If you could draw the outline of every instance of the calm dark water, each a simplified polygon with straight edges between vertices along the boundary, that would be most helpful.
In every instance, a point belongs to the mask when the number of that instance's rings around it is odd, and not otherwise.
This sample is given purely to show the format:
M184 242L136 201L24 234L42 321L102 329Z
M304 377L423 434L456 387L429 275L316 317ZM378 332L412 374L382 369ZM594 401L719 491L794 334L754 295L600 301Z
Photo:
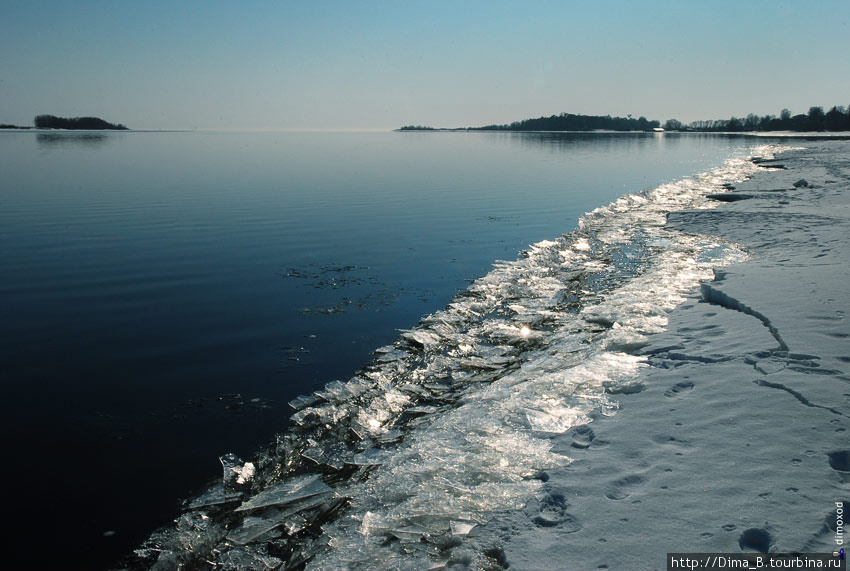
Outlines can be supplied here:
M477 133L70 133L0 132L0 365L4 510L14 529L4 535L4 563L17 568L43 560L45 544L66 569L95 569L113 562L177 513L178 501L221 473L217 456L232 451L246 458L286 426L289 400L335 379L344 379L420 317L441 307L498 259L512 259L527 245L571 230L581 214L618 197L707 169L751 144L747 139L705 135Z

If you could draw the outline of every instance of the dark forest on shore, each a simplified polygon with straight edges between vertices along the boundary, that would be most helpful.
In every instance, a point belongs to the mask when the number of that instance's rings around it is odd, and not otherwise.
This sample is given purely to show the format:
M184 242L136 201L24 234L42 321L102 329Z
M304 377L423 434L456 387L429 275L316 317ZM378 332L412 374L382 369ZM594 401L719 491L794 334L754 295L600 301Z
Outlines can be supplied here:
M97 117L88 117L64 118L51 115L39 115L34 118L34 124L36 128L43 129L53 129L118 130L127 130L128 128L121 124L114 124Z
M34 119L33 123L35 129L54 129L77 130L128 130L128 128L122 124L114 124L97 117L85 117L65 118L52 115L37 115ZM29 126L19 126L11 124L0 124L0 129L29 129L34 128Z
M833 106L828 112L822 107L811 107L806 114L792 115L788 109L783 109L779 116L750 114L743 118L733 117L726 119L695 121L687 124L675 119L669 119L663 125L664 130L672 131L715 132L750 132L779 131L814 132L829 131L850 131L850 109L840 106ZM599 130L622 131L649 131L663 126L658 120L648 120L642 116L637 119L630 117L593 116L562 113L561 114L518 121L509 124L449 129L436 129L431 127L410 125L401 127L400 131L446 130L476 131L590 131Z
M708 132L771 131L795 131L799 132L818 131L850 131L850 109L840 106L833 106L830 110L825 112L823 107L812 106L806 114L791 115L789 109L783 109L778 117L773 115L759 116L755 114L750 114L743 118L732 117L728 119L701 121L695 121L685 125L676 119L669 119L663 126L666 130L678 130Z

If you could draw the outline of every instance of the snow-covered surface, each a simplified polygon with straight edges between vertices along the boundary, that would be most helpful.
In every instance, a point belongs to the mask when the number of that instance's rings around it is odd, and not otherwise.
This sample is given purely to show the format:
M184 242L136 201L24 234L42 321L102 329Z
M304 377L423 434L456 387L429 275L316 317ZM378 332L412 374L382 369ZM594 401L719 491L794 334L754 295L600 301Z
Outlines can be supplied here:
M832 550L829 512L848 492L846 417L850 408L850 332L847 325L849 143L811 141L781 155L784 170L772 159L777 147L759 147L755 152L765 163L736 156L714 171L619 200L584 216L577 231L535 244L516 261L500 262L443 310L427 317L393 345L377 350L375 360L349 380L292 402L296 410L290 430L249 464L225 455L223 481L190 502L174 527L155 532L126 568L189 569L320 569L661 569L667 552L768 549L786 551ZM770 539L755 546L751 537Z
M500 538L502 556L512 569L664 569L666 552L732 552L768 549L773 552L830 552L835 549L836 502L850 500L850 466L839 461L850 447L850 324L845 313L850 311L850 142L803 142L804 149L785 152L764 167L782 165L786 169L764 169L732 191L753 196L710 211L687 211L670 215L670 226L685 232L719 236L743 246L751 255L747 262L720 270L671 315L667 331L654 336L640 353L650 360L639 381L643 390L618 397L621 409L613 419L601 418L582 430L555 437L553 452L569 451L574 463L548 472L547 482L525 509L492 522L490 531ZM571 439L588 437L594 435L589 447L574 448ZM767 542L747 542L744 531L762 529L766 534L748 533ZM545 516L544 526L533 522Z

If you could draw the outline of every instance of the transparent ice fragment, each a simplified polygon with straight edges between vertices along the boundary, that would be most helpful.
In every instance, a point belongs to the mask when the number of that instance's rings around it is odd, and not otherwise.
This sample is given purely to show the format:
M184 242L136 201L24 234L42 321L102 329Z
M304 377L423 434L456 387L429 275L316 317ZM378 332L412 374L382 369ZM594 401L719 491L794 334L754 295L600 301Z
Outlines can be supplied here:
M352 396L352 394L348 389L347 385L337 380L329 383L325 386L323 390L314 392L314 395L329 402L336 402L344 400Z
M546 411L530 409L526 409L525 413L531 429L536 431L554 433L563 433L582 420L583 415L571 409L563 407L554 407Z
M232 549L221 555L215 563L215 571L244 571L248 569L255 571L262 571L279 569L283 563L281 559L271 556L253 552L242 549Z
M403 433L398 430L389 430L377 437L378 442L385 444L390 443L396 442L400 441L403 437Z
M352 453L344 443L339 443L325 447L314 447L303 451L301 456L319 465L326 465L334 469L339 470L343 469L345 463L351 463L352 459Z
M145 548L135 552L143 557L156 554L156 562L150 567L151 571L167 571L184 568L194 553L202 552L210 550L224 537L225 531L219 526L215 524L201 512L190 512L182 515L176 520L176 524L173 530L155 532L147 542Z
M228 534L227 540L240 545L246 545L267 534L277 528L282 527L290 534L296 533L304 529L309 523L307 519L297 514L316 508L321 508L326 505L327 493L306 498L288 505L284 508L267 508L262 512L262 516L246 516L241 525Z
M411 525L407 526L396 527L389 530L389 534L399 539L402 543L411 542L416 543L420 541L431 534L431 530L420 526Z
M372 448L361 453L355 454L353 458L353 463L357 465L369 466L382 465L391 455L388 451Z
M428 391L423 387L409 383L404 383L398 387L399 390L409 395L421 397L425 397L430 396Z
M434 406L415 406L409 408L405 410L406 413L412 415L428 415L436 413L439 409Z
M226 492L223 485L220 484L212 487L204 493L190 501L188 508L193 510L198 509L216 506L220 506L240 500L243 495L239 492Z
M241 545L245 545L281 525L281 522L259 517L247 516L243 521L242 525L230 532L227 536L227 540Z
M375 350L378 362L384 362L400 360L410 356L407 352L392 346L387 346Z
M495 370L503 369L505 363L510 361L504 359L495 359L491 358L487 359L475 356L463 358L458 360L458 364L466 368L472 369Z
M411 342L415 345L421 347L427 351L433 350L441 344L441 337L436 333L432 331L421 329L408 330L402 334L402 338L403 338Z
M290 407L296 410L300 410L319 402L320 398L314 395L301 395L289 402Z
M477 526L477 523L470 522L466 521L451 521L450 523L452 536L464 536L468 535L473 528Z
M332 488L320 480L318 475L307 475L290 480L276 486L269 488L245 502L234 511L245 511L258 509L270 506L281 506L312 496L328 494L333 492Z
M289 517L283 522L283 526L289 535L293 534L298 533L306 528L310 523L308 520L301 516L296 514Z

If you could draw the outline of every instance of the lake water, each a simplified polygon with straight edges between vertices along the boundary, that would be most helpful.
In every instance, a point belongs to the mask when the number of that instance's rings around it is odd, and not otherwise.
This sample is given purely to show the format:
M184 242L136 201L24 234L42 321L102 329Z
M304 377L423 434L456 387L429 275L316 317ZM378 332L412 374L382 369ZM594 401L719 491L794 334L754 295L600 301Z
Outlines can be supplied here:
M15 529L4 536L6 562L13 566L38 561L39 546L48 544L67 569L93 569L112 563L177 514L179 502L220 474L219 456L230 451L246 458L287 426L290 400L336 379L346 379L370 358L374 349L391 342L423 316L441 308L500 259L513 260L527 245L571 231L582 214L621 196L707 170L753 144L748 138L713 135L529 133L410 133L0 132L0 363L2 393L0 437L7 461L3 469L4 508Z

